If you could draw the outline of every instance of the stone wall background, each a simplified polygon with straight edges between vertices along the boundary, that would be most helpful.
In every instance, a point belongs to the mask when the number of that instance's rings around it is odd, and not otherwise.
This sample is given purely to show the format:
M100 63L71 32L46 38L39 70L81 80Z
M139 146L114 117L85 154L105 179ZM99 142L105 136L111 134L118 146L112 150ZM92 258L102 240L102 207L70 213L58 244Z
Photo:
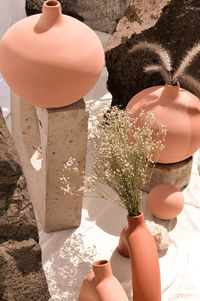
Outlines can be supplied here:
M130 0L59 0L62 6L63 13L74 17L82 21L93 29L96 30L111 33L114 31L119 20L128 6ZM26 11L28 16L36 13L40 13L41 11L44 0L26 0Z
M181 60L188 50L196 43L200 41L200 36L199 32L200 24L200 1L196 0L151 0L147 1L143 0L140 1L132 0L124 15L119 22L115 32L111 37L107 46L106 57L106 65L108 70L109 76L107 84L109 90L113 96L112 105L118 105L124 108L130 99L138 92L148 87L165 83L158 73L150 74L143 73L144 66L158 62L157 56L149 52L139 52L132 54L128 53L129 49L139 41L155 42L159 43L169 50L174 64L174 70L179 65ZM193 75L196 79L200 80L200 54L193 61L188 70L188 74Z
M45 301L49 300L50 296L41 262L41 250L38 241L39 241L37 228L32 205L26 187L26 183L21 169L16 151L14 147L13 141L7 128L0 108L0 300L5 301Z

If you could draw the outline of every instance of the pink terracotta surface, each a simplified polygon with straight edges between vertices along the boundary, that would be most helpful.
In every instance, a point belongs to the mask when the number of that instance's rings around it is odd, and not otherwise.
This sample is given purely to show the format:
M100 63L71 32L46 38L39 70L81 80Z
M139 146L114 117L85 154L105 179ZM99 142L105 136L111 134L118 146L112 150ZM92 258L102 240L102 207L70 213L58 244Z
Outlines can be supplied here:
M153 237L149 230L146 227L143 212L138 216L127 216L128 220L128 226L123 229L121 233L119 242L118 246L118 250L121 255L126 257L130 257L132 273L133 299L135 301L161 301L161 287L160 272L158 256L157 251Z
M80 301L128 301L126 294L118 280L113 276L110 264L110 262L106 260L101 260L93 263L93 272L88 275L84 281L81 288L80 295Z
M165 148L160 155L158 162L163 163L172 163L181 161L191 156L200 146L200 101L196 96L184 89L180 88L180 85L172 86L167 84L164 86L158 86L147 88L134 96L127 105L126 110L129 111L131 116L135 117L139 115L141 109L150 111L155 115L156 119L164 124L167 129Z
M148 200L147 200L149 208L153 214L154 215L159 218L164 220L168 220L177 217L177 216L182 210L184 206L184 198L182 192L179 190L174 186L170 184L161 184L156 186L155 186L150 192L148 196Z
M22 19L11 27L4 36L0 43L0 71L10 87L15 93L32 104L42 107L49 108L62 107L70 104L80 99L93 87L100 75L104 64L104 52L100 41L96 34L87 26L76 19L66 15L62 15L60 3L55 0L44 1L42 14L35 15Z

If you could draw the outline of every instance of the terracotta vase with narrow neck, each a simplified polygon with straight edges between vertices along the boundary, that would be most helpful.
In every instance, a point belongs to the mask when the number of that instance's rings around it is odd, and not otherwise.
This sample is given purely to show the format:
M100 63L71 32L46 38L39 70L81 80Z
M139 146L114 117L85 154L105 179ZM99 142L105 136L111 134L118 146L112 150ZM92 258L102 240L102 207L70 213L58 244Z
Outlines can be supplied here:
M163 123L166 127L167 131L165 146L158 160L159 163L173 163L185 160L194 154L194 153L200 146L200 102L198 98L187 90L180 88L180 85L172 86L167 84L164 86L156 86L145 89L137 94L131 99L126 108L126 111L129 111L132 117L136 117L141 113L141 109L152 112L158 121ZM156 128L159 128L158 123Z
M89 274L83 282L80 293L80 301L128 301L127 295L118 280L113 276L110 264L110 262L106 260L101 260L93 263L93 272Z
M40 107L51 108L62 107L74 103L80 99L94 86L100 75L104 64L104 51L101 43L94 31L84 24L76 19L61 13L61 6L59 1L53 0L46 0L43 5L42 14L38 14L22 19L11 27L5 34L0 43L0 71L8 84L13 91L22 98L32 104Z
M118 248L119 253L123 256L130 257L132 273L133 297L133 301L161 301L161 285L160 274L159 261L156 247L153 236L147 228L145 224L143 212L138 216L133 216L135 217L128 216L128 226L123 229L121 233Z

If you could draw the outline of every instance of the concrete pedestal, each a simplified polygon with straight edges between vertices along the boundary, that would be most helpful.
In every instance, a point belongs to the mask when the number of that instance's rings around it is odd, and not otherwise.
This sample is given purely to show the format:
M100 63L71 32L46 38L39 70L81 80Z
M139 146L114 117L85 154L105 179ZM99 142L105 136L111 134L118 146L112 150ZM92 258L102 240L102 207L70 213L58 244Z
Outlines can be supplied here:
M192 167L192 164L193 158L191 157L183 161L175 163L169 164L163 164L157 163L153 172L150 182L146 184L142 185L142 190L146 192L151 192L152 188L160 184L171 184L175 186L180 190L187 186L189 184ZM150 175L152 171L151 167L150 166L147 170L148 177Z
M77 161L81 175L69 180L71 185L78 187L82 186L85 167L87 140L88 116L83 99L71 105L57 109L45 109L34 106L28 103L12 92L11 93L11 118L12 134L19 156L24 174L27 182L27 186L34 208L36 214L44 230L48 232L66 229L80 225L82 206L82 194L77 195L76 193L73 195L67 194L62 190L63 184L60 179L69 177L68 171L64 167L70 156L75 157Z

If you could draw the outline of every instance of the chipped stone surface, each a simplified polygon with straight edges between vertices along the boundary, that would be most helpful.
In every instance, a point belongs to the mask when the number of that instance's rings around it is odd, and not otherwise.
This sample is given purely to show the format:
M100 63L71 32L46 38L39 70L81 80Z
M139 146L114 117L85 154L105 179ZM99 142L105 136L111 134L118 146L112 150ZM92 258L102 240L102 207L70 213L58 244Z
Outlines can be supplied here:
M41 263L41 253L40 248L37 242L32 239L24 241L14 241L10 240L0 244L0 300L5 301L26 301L30 300L37 301L47 301L50 297L47 286Z
M140 34L141 32L154 26L161 15L163 7L171 1L169 0L159 0L161 1L149 0L150 1L143 0L139 1L135 0L131 0L131 1L123 16L118 23L115 31L112 36L108 42L106 51L118 46L124 41L132 37L133 33Z
M48 232L66 229L79 226L81 221L82 203L83 194L75 195L66 194L62 188L63 183L61 179L69 176L64 167L70 156L76 158L79 167L80 175L70 179L71 186L80 187L83 185L83 176L85 169L87 139L88 113L85 108L85 104L83 99L71 105L57 109L45 109L33 106L16 95L12 92L11 102L12 133L26 179L29 192L37 215L44 230Z
M200 14L200 1L196 0L151 0L147 1L143 0L139 1L133 0L118 24L116 30L111 37L107 45L106 58L106 64L109 75L107 85L109 90L113 96L112 105L117 105L124 108L132 97L137 93L146 88L151 86L165 84L159 73L149 74L143 73L144 66L158 62L158 57L150 52L138 52L130 55L129 51L133 45L140 41L156 42L162 45L170 51L175 69L180 63L180 61L186 53L195 43L199 42ZM200 79L200 61L198 55L188 69L188 73L198 79Z
M82 21L93 29L104 32L111 33L115 30L118 21L121 17L128 6L130 0L106 0L102 1L96 0L75 0L77 1L71 0L61 0L62 9L63 13L69 15L78 19ZM45 0L26 0L26 9L27 15L30 15L41 12L42 5Z
M187 159L186 160L175 163L169 164L165 164L157 163L153 172L150 182L142 185L142 190L146 192L151 192L152 188L160 184L171 184L175 186L180 190L187 186L189 184L192 168L192 166L193 158L191 157ZM147 168L147 174L150 175L152 171L151 168Z
M5 301L21 301L36 300L47 301L50 297L45 276L41 264L41 254L40 247L38 243L38 233L33 210L29 195L26 188L26 183L20 166L19 161L14 145L13 141L7 128L4 119L0 110L0 194L0 300Z

